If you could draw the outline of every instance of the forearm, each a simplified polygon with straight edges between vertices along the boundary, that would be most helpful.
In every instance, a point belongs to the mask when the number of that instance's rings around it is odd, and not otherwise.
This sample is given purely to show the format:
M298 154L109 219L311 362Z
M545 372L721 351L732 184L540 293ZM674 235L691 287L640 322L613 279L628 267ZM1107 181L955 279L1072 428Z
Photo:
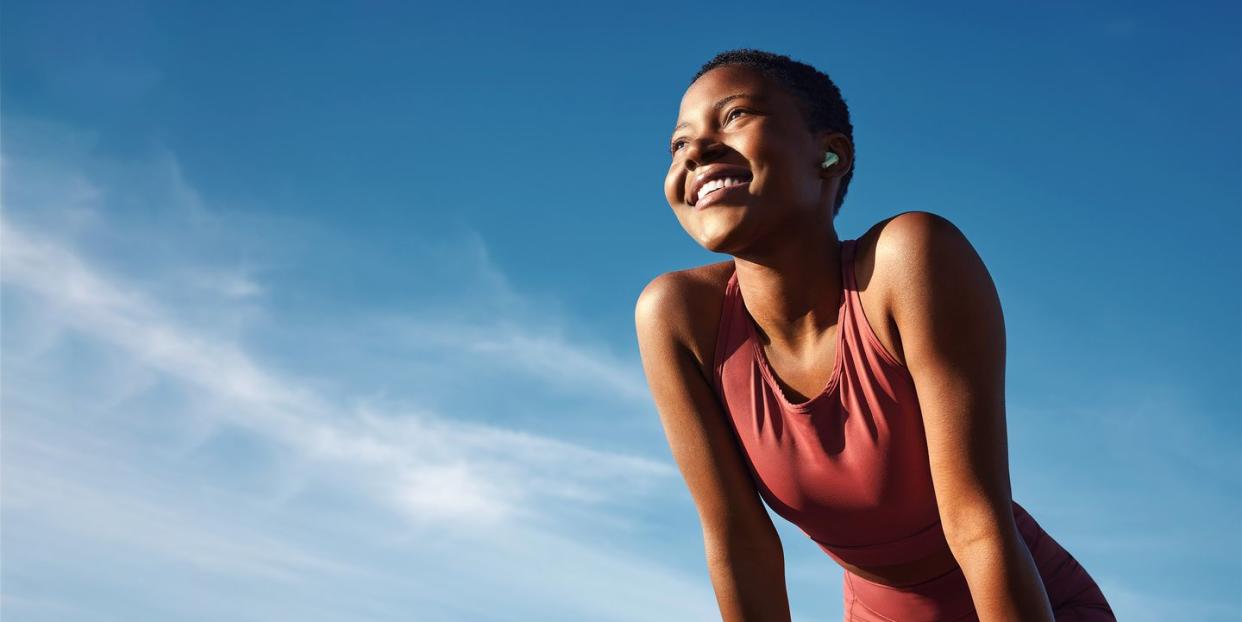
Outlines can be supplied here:
M720 610L723 622L788 622L791 618L785 581L783 553L780 549L765 551L739 544L734 546L709 547L707 560L709 572Z
M1027 547L1015 531L1008 534L978 537L952 547L955 556L966 578L977 614L981 622L1053 622L1053 615L1046 591L1033 559Z

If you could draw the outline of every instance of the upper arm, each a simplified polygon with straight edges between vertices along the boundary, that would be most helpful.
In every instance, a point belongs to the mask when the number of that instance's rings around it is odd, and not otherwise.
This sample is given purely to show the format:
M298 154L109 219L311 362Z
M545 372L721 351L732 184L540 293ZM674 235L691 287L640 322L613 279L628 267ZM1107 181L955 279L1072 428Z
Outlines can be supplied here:
M643 368L673 456L685 480L699 514L708 554L736 552L724 550L742 543L768 553L779 551L779 539L758 495L753 481L742 460L742 455L713 389L685 341L688 329L695 321L693 306L689 302L683 277L669 272L654 279L642 292L635 306L635 322Z
M942 523L951 546L979 538L1005 537L1016 530L1012 517L1004 400L1005 356L1005 329L998 292L983 262L961 231L946 219L926 212L908 212L895 217L884 229L877 243L877 257L884 256L890 264L892 314L901 338L906 365L914 381L925 428L931 473Z

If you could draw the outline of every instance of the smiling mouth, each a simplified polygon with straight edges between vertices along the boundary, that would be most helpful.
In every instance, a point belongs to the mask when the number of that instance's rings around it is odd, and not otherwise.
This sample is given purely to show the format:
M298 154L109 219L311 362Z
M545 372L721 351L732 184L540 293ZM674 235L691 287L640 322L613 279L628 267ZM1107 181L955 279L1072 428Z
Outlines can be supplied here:
M750 180L731 180L736 183L728 183L709 189L705 186L704 191L700 193L700 198L694 203L694 209L701 209L714 204L719 203L730 198L735 198L749 188Z
M711 194L730 187L743 184L752 181L753 177L748 171L738 170L719 175L701 184L697 184L691 196L691 205L697 204Z

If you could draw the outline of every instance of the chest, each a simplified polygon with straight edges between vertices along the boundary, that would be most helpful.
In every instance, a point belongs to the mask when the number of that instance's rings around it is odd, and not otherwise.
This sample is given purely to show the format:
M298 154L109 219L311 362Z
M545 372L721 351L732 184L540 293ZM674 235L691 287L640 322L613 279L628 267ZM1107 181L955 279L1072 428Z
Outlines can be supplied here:
M790 404L766 371L751 339L732 346L717 369L722 400L728 418L760 494L769 507L819 541L853 545L868 544L890 535L895 539L937 521L938 514L926 451L926 439L912 381L878 377L870 366L850 355L848 339L844 344L835 375L826 390L803 404Z

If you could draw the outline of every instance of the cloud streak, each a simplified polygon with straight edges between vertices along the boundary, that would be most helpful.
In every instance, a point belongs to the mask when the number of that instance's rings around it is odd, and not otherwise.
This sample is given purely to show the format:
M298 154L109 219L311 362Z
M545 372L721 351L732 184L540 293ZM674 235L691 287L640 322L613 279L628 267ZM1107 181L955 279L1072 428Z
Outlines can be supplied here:
M178 325L174 317L144 293L100 274L63 246L24 231L5 220L3 224L4 284L38 297L49 313L74 330L122 350L159 373L174 377L229 405L216 411L223 423L240 426L299 451L312 459L391 474L388 481L374 485L397 507L408 511L412 519L496 522L527 513L542 496L588 501L600 498L599 489L614 495L634 490L634 483L674 474L668 465L640 458L597 451L556 440L482 424L453 422L415 413L394 417L361 410L345 414L330 402L263 368L237 344L196 334ZM542 352L562 354L589 370L609 367L563 343L516 335L503 342L474 342L481 352L494 352L497 347L522 350L513 344L542 344ZM622 395L632 397L633 387L621 384Z
M523 611L549 619L637 619L710 617L714 600L700 577L646 558L620 544L637 528L632 510L681 491L675 468L666 462L487 422L457 419L418 407L395 406L358 395L330 393L258 357L237 321L274 291L252 271L189 263L184 256L150 257L148 268L182 276L180 282L137 272L143 261L122 268L86 248L91 240L125 237L106 228L116 188L76 168L39 167L6 155L5 170L39 168L40 188L6 186L5 213L0 218L0 275L4 296L4 494L7 611L35 619L74 609L79 571L49 551L104 564L178 568L149 577L164 595L128 603L138 613L173 607L171 594L207 598L197 581L226 582L242 577L277 586L282 598L325 581L371 595L371 615L342 599L303 616L327 620L322 611L347 609L351 618L390 619L409 612L387 608L401 601L448 620L496 619L496 610ZM501 317L498 331L459 320L435 326L416 316L386 326L430 337L421 358L452 350L463 374L498 354L530 379L556 386L592 377L601 399L636 404L644 391L632 371L606 354L577 347L546 326L525 330ZM162 167L160 197L175 197L164 209L203 219L211 215L173 167ZM276 606L284 616L297 607L270 595L243 599L254 613ZM68 187L74 197L72 210L50 214ZM126 588L119 576L100 579L114 597ZM214 326L203 305L213 305L228 321ZM631 602L624 612L612 608L618 594ZM315 525L317 520L344 521L330 531ZM351 548L325 544L334 536L354 544ZM71 229L48 228L56 220L76 222ZM549 355L562 361L556 366L539 365ZM75 183L53 184L59 173ZM385 559L400 550L409 558Z

